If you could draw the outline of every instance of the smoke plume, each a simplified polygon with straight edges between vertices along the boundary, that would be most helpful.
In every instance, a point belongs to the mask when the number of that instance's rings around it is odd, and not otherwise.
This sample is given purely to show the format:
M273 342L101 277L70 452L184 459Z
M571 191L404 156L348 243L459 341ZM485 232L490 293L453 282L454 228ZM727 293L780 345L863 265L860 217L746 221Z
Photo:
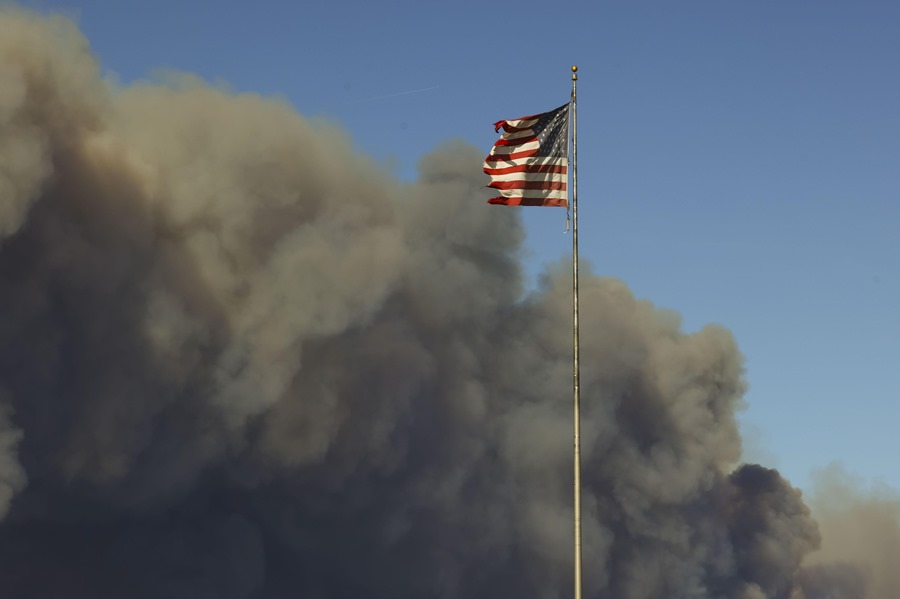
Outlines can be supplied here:
M8 9L0 12L0 591L2 597L178 599L565 597L571 593L571 451L570 280L565 265L547 270L539 290L525 293L520 258L523 229L517 211L486 206L480 149L450 141L421 160L417 182L398 182L354 149L341 130L302 118L284 103L252 95L230 95L189 76L121 89L104 82L86 41L68 20ZM735 418L744 390L742 358L730 333L714 325L686 335L676 315L634 298L624 283L586 273L582 281L585 592L592 599L833 598L827 582L841 567L800 565L819 544L819 531L800 495L776 471L753 465L736 466L742 453ZM851 568L860 589L869 574Z
M900 498L895 491L884 488L866 489L863 483L846 473L837 465L819 473L811 503L819 521L823 536L821 550L810 555L807 561L810 565L803 574L808 588L830 589L832 594L811 595L815 597L835 597L839 599L858 597L886 598L898 596L900 592L900 571L897 567L897 557L900 553Z

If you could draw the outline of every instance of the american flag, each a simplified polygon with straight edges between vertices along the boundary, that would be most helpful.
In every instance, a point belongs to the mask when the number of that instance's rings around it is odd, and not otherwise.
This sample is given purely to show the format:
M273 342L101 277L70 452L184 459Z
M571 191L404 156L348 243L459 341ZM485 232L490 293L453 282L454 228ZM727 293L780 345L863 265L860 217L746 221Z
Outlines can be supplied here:
M500 195L488 201L492 204L534 206L567 206L568 136L569 103L546 113L511 120L502 120L495 123L495 131L504 130L484 162L484 172L492 177L489 187L499 190Z

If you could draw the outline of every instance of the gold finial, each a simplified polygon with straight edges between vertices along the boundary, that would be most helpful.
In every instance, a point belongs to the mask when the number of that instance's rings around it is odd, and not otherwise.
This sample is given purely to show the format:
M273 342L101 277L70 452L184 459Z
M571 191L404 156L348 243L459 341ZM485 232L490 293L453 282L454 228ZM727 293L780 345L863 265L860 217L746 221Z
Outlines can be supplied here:
M571 69L573 73L577 73L578 69L579 68L575 65L574 64L571 68Z

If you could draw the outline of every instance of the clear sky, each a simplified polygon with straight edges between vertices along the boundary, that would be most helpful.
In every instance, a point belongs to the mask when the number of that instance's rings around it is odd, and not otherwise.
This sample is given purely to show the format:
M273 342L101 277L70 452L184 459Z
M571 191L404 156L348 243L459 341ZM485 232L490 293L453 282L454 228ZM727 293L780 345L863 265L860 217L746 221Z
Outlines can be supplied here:
M341 123L361 149L405 179L414 177L418 158L447 139L460 138L488 151L496 137L490 123L554 108L568 100L571 64L579 65L579 169L581 254L597 273L623 278L638 296L681 313L688 331L714 321L732 330L747 359L748 407L742 415L747 459L778 467L796 486L809 487L811 473L836 461L864 479L900 488L897 433L900 426L900 133L900 4L892 0L629 0L582 2L355 2L239 1L31 0L24 6L64 12L77 20L108 75L124 83L153 76L157 69L188 71L238 91L282 96L304 115ZM523 209L529 232L526 258L532 275L571 252L561 209Z

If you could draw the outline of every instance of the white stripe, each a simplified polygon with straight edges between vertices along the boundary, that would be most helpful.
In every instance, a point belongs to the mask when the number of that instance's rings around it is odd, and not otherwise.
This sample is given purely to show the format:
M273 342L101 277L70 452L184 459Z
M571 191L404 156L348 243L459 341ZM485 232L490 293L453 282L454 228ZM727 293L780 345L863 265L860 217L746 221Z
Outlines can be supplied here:
M530 129L526 130L512 133L503 132L500 139L505 140L511 140L530 137L534 137L535 135L534 131Z
M499 175L491 175L491 180L504 182L519 181L533 181L556 182L567 182L568 178L567 174L563 173L530 173L519 172Z
M537 123L542 115L538 115L538 118L529 119L505 120L509 126L519 128L530 127Z
M509 166L521 164L527 164L528 158L534 157L534 152L539 149L535 146L527 145L521 147L511 148L513 149L501 147L493 149L491 155L491 160L497 161L505 166ZM528 153L533 154L530 156L514 156L514 154ZM494 165L498 167L499 165Z

